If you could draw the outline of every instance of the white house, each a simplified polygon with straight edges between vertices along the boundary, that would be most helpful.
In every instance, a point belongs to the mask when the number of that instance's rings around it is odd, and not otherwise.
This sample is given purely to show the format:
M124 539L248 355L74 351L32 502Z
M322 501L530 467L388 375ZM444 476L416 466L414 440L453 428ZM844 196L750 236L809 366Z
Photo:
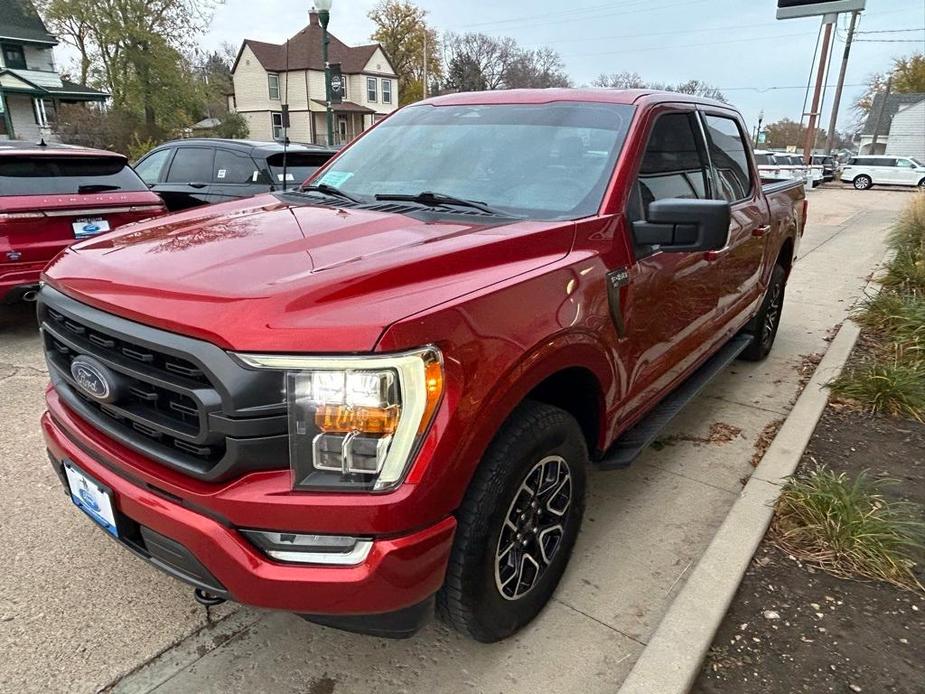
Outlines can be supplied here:
M290 115L289 139L294 142L323 144L327 143L325 78L322 56L322 30L317 12L309 13L309 25L282 44L271 44L247 39L243 42L232 70L234 92L229 97L229 108L241 114L248 122L251 138L258 140L283 140L282 104L288 103ZM398 107L398 77L379 43L351 48L329 33L329 63L341 63L346 89L343 103L333 106L335 142L339 144L349 140Z
M903 156L921 156L925 141L925 117L922 106L925 101L925 93L906 93L885 95L881 93L876 95L860 138L859 154L871 154L878 155L887 154ZM893 140L897 135L899 140Z
M919 102L902 106L893 118L886 149L886 154L899 156L914 157L921 161L925 162L925 97Z
M49 33L30 0L0 0L0 139L55 140L54 129L57 108L60 103L93 102L105 101L109 95L62 79L55 69L53 50L58 40Z

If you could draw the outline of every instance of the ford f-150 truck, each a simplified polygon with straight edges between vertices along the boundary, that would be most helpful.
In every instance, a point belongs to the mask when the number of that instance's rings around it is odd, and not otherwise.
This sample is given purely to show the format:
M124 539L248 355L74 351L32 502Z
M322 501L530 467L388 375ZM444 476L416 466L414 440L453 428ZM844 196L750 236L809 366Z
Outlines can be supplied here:
M74 502L126 548L194 587L200 602L227 600L295 612L332 627L395 637L411 635L434 610L454 627L486 643L509 636L538 614L560 581L581 526L588 464L615 470L630 464L677 411L737 356L760 361L771 349L807 212L802 182L761 184L741 116L725 104L677 94L646 91L533 90L446 95L405 107L366 132L299 189L175 214L77 244L58 257L46 272L37 307L51 376L43 427L51 461Z

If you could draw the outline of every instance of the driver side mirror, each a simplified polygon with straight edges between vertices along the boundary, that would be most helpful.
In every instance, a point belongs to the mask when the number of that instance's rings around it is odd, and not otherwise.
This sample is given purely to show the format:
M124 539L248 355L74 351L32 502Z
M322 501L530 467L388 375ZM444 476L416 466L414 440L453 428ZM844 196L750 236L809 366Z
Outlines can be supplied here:
M719 250L727 246L732 208L728 202L720 200L678 199L657 200L650 204L646 221L633 222L633 234L638 245L657 247L664 252L694 252Z

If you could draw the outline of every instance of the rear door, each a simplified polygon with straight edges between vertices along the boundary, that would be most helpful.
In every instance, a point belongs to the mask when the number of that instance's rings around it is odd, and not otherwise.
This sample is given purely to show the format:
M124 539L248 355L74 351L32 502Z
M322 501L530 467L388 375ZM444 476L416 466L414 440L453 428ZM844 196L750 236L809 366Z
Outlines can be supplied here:
M163 183L157 185L154 189L164 200L169 210L174 211L187 209L211 203L214 199L211 193L215 150L213 146L181 146L176 148Z
M878 159L873 159L870 168L872 179L875 184L882 184L893 185L897 183L898 171L896 167L896 158L880 158Z
M213 169L211 194L215 202L223 202L252 196L270 190L265 173L261 171L257 164L249 154L225 148L217 148L215 154Z
M731 208L731 224L728 244L725 249L708 255L717 265L718 314L723 324L732 321L755 302L762 290L759 283L769 226L769 212L761 191L760 181L755 179L748 151L747 138L739 120L731 115L720 111L704 110L701 115L707 139L709 156L715 181L712 198L729 201Z

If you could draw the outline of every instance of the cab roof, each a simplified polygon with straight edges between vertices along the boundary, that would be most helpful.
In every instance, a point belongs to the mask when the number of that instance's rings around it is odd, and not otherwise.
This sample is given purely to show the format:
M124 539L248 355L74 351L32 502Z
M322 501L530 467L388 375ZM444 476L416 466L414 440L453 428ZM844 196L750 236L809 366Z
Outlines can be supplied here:
M474 92L464 92L439 96L420 102L437 106L458 105L519 104L539 104L559 102L578 102L624 104L629 105L644 103L648 104L681 102L714 106L729 109L733 108L728 104L711 99L686 94L648 89L629 89L625 90L596 88L569 89L565 88L553 88L549 89L531 89L497 90Z

